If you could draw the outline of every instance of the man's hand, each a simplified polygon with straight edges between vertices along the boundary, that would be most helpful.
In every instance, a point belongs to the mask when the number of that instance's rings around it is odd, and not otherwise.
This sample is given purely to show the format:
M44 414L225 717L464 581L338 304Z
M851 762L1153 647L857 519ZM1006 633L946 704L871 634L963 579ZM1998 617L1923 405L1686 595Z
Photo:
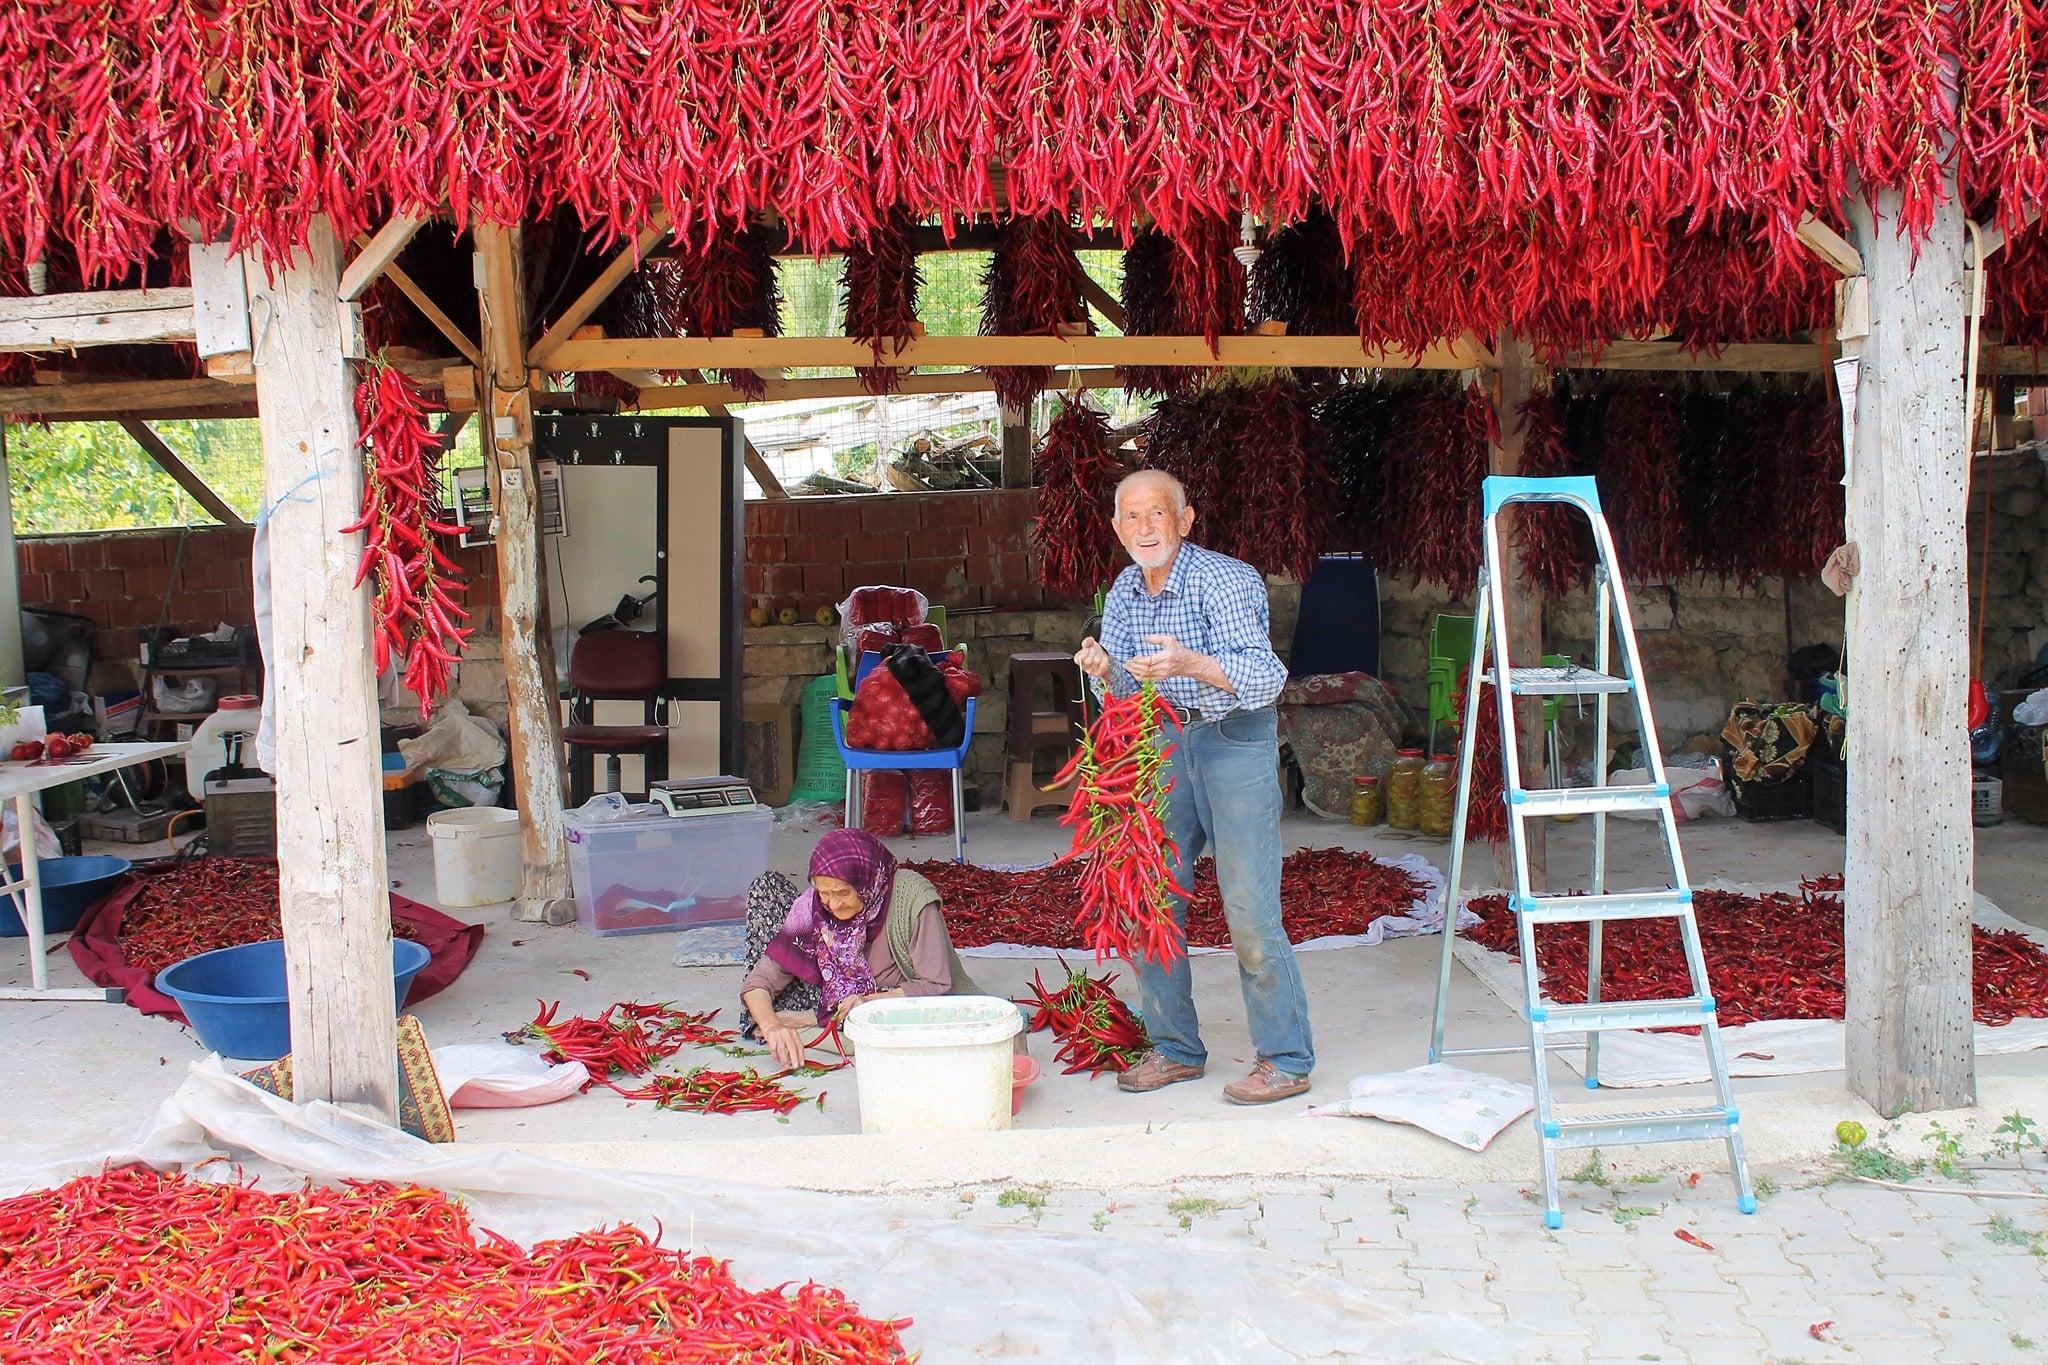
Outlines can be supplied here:
M1171 636L1155 635L1145 637L1147 643L1158 646L1154 653L1131 658L1126 665L1132 676L1142 681L1158 681L1176 677L1189 677L1206 679L1214 664L1208 657L1183 647Z
M1086 637L1073 659L1083 672L1100 679L1109 679L1115 662L1104 647L1093 637Z
M797 1030L785 1024L778 1024L764 1032L764 1040L771 1054L782 1068L790 1069L802 1066L805 1059L805 1051L802 1040Z

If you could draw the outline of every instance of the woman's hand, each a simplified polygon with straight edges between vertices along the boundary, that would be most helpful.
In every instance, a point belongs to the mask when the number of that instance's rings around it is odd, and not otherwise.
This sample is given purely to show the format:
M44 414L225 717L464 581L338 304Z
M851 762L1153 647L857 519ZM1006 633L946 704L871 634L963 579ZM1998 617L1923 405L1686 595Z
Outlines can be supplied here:
M785 1024L778 1023L764 1031L764 1041L778 1064L785 1069L794 1069L805 1064L805 1050L802 1038L796 1029Z
M834 1011L835 1021L843 1023L853 1009L869 1000L878 997L866 995L857 994L848 997L839 1002Z

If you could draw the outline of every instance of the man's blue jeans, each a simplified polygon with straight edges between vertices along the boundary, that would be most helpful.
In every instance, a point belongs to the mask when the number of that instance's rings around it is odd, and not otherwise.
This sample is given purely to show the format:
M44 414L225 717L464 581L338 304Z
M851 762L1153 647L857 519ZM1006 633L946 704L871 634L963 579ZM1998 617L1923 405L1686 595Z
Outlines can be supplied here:
M1214 853L1230 936L1236 952L1251 1038L1258 1057L1290 1075L1304 1076L1312 1072L1314 1056L1304 988L1295 955L1283 928L1280 903L1281 851L1276 711L1270 708L1233 712L1217 722L1192 724L1180 737L1170 766L1174 783L1167 799L1166 826L1179 847L1176 881L1191 890L1195 865L1204 852ZM1170 1061L1191 1066L1205 1066L1206 1050L1200 1039L1188 961L1184 956L1167 969L1148 959L1137 968L1145 1022L1155 1048ZM1176 900L1175 915L1185 929L1186 904Z

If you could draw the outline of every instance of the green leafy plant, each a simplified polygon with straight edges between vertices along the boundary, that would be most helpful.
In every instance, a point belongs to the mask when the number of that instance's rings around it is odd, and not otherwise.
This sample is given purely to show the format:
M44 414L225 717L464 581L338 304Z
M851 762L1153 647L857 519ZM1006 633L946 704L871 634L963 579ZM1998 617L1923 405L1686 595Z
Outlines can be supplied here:
M2030 1150L2043 1149L2043 1137L2034 1119L2016 1111L2004 1117L1992 1138L1994 1152L2001 1156L2018 1159Z
M1840 1178L1860 1177L1899 1182L1909 1180L1925 1168L1925 1162L1906 1162L1877 1146L1867 1145L1855 1148L1838 1147L1834 1157Z
M1961 1135L1951 1131L1938 1121L1932 1121L1923 1140L1934 1148L1933 1167L1942 1175L1963 1183L1975 1183L1977 1176L1961 1165Z
M1644 1219L1653 1217L1661 1210L1655 1207L1619 1205L1611 1210L1610 1215L1615 1223L1624 1226L1629 1226Z
M1612 1188L1612 1181L1607 1173L1598 1148L1590 1150L1582 1166L1566 1179L1577 1183L1594 1185L1603 1188Z
M1214 1199L1197 1197L1182 1197L1168 1202L1167 1211L1176 1217L1182 1229L1190 1229L1195 1217L1213 1215L1228 1206Z
M1035 1211L1042 1210L1048 1200L1042 1191L1019 1187L1007 1189L1000 1193L997 1200L998 1208L1013 1208L1020 1207Z
M2023 1228L2009 1215L2001 1213L1993 1216L1987 1225L1984 1236L1995 1245L2032 1248L2037 1236Z

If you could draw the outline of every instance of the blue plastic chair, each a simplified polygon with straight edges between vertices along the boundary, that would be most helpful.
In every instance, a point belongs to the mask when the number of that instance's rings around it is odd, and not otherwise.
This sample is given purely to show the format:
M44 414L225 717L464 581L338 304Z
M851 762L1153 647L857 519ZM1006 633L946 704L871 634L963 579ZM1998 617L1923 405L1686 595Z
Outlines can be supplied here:
M881 751L850 748L845 739L845 721L852 703L842 698L835 698L832 719L834 739L847 770L845 823L848 828L858 828L860 821L858 774L863 771L919 771L950 770L956 864L964 862L964 808L962 774L974 736L975 698L968 698L964 708L964 734L957 748L922 751Z

